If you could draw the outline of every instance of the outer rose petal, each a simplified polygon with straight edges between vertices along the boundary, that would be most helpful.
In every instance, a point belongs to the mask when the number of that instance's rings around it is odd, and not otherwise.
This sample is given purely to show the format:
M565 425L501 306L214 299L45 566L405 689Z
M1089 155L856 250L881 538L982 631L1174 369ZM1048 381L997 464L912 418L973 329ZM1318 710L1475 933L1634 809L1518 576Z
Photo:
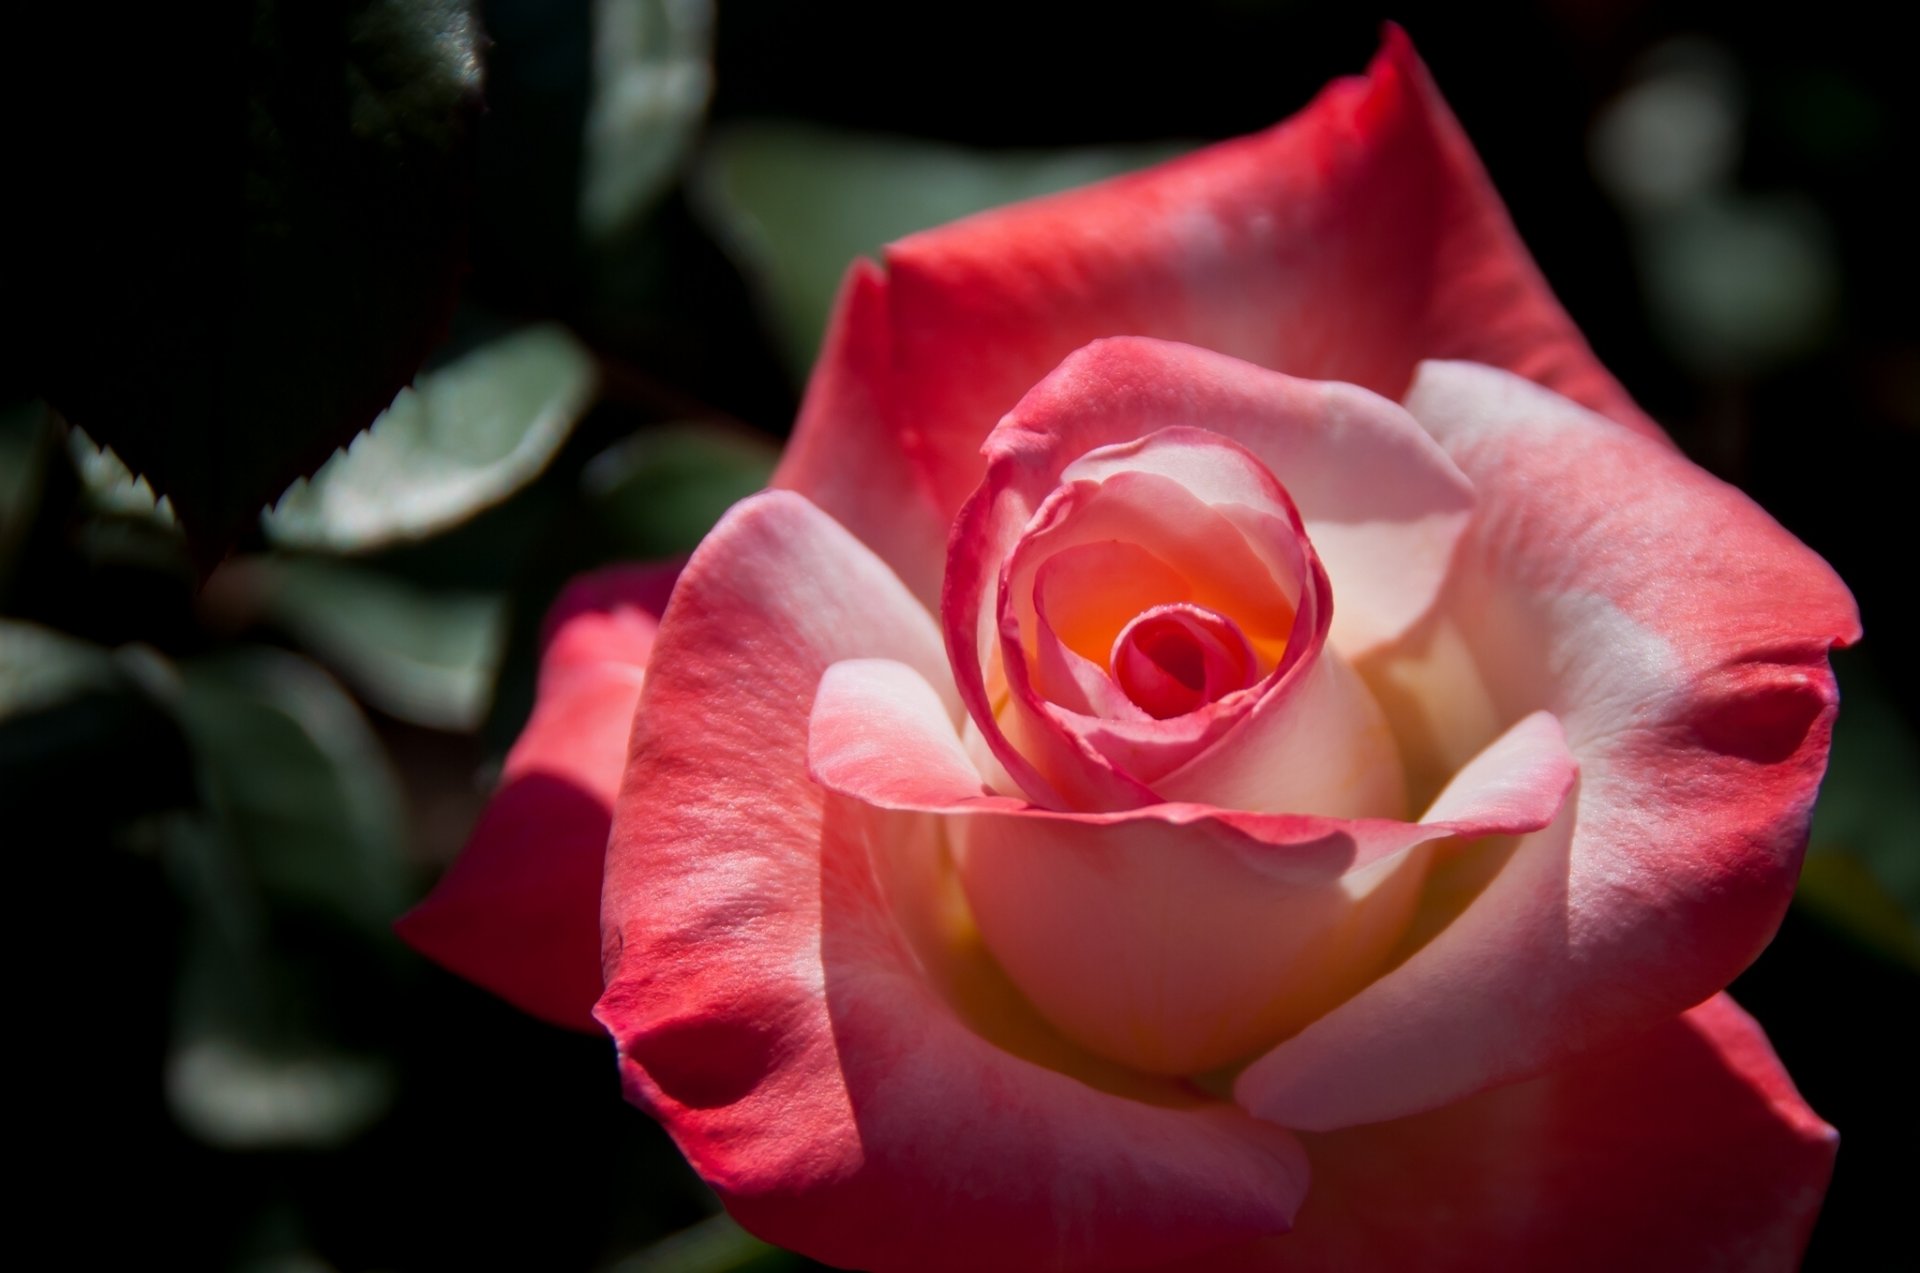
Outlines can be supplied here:
M828 664L853 655L892 656L937 682L946 672L931 617L870 552L803 498L775 491L737 505L693 557L664 621L639 715L611 843L603 911L608 989L595 1012L617 1039L628 1096L664 1122L684 1153L749 1230L831 1262L872 1270L1130 1269L1285 1230L1305 1186L1304 1163L1292 1134L1216 1101L1168 1108L1114 1096L1015 1056L969 1030L936 990L886 903L864 810L830 800L806 775L807 720L817 682ZM957 705L938 705L952 729Z
M1537 1269L1568 1273L1791 1273L1799 1264L1831 1172L1838 1137L1804 1104L1755 1023L1723 994L1629 1042L1573 1059L1537 1079L1491 1091L1424 1115L1306 1138L1315 1181L1292 1234L1178 1266L1179 1273L1345 1273L1350 1270L1416 1269L1432 1273L1475 1273L1488 1269Z
M1470 681L1485 687L1494 722L1543 706L1561 718L1582 773L1577 799L1554 827L1525 839L1473 903L1405 963L1250 1067L1236 1094L1255 1113L1298 1128L1325 1129L1410 1114L1531 1073L1676 1013L1730 982L1772 937L1795 884L1814 796L1824 769L1836 695L1827 652L1859 635L1853 599L1826 565L1743 496L1665 446L1630 433L1516 376L1471 364L1427 364L1407 402L1474 481L1481 501L1436 623L1465 645L1468 662L1443 671L1422 668L1416 648L1373 674L1411 686L1408 702L1441 705ZM1418 719L1399 720L1403 738L1419 731Z
M1472 359L1514 370L1652 436L1660 436L1590 352L1537 273L1463 134L1401 31L1391 27L1366 77L1335 82L1296 117L1262 134L1212 147L1140 174L987 213L904 239L885 252L893 358L889 407L895 430L951 514L979 481L975 450L995 421L1064 356L1100 337L1131 333L1201 346L1298 376L1357 384L1398 400L1424 357Z
M681 567L674 563L648 567L615 567L584 576L568 586L548 616L535 709L505 763L501 783L462 854L423 902L397 922L398 934L422 954L544 1020L597 1033L591 1010L601 991L598 920L601 877L613 803L625 763L628 735L656 628Z
M928 606L937 604L951 514L939 508L930 485L908 455L912 425L899 421L891 411L890 375L893 337L889 326L886 277L871 263L860 259L847 272L790 441L770 485L803 493L879 554Z

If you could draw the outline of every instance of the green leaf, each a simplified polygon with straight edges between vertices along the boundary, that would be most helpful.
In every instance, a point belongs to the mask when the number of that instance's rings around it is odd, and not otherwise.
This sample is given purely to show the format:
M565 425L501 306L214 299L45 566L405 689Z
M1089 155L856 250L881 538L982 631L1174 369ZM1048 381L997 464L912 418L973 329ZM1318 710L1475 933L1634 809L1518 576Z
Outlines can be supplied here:
M81 428L71 427L66 431L68 453L92 511L112 517L135 519L170 528L178 525L170 501L157 496L147 480L134 474L112 450L99 445Z
M257 557L229 564L222 572L222 586L247 589L264 614L332 668L369 703L396 718L432 728L461 731L475 728L485 713L505 638L505 598L493 592L425 588L369 567L317 558Z
M219 941L204 922L190 923L174 1006L176 1033L166 1059L164 1082L168 1105L179 1122L200 1139L225 1148L245 1150L340 1145L367 1129L389 1108L398 1086L392 1062L378 1054L341 1048L312 1023L300 1019L298 1005L307 988L268 953L251 944ZM219 833L196 824L184 824L172 834L169 852L178 857L191 833L211 838Z
M620 557L655 559L690 552L732 504L765 487L778 459L777 449L764 436L707 425L681 425L648 430L592 459L581 477L594 517Z
M713 0L488 0L484 15L492 41L487 70L488 115L477 132L475 237L484 284L493 295L516 295L539 306L555 295L605 299L608 270L621 277L647 271L647 261L661 245L656 214L678 176L712 93Z
M262 520L268 538L278 546L345 552L369 551L430 536L506 499L535 479L556 454L593 398L597 375L591 355L561 327L540 324L484 344L406 388L368 431L321 467L311 479L296 483Z
M36 624L0 618L0 721L42 710L82 692L116 688L121 676L109 650Z
M271 649L248 649L183 665L175 707L194 745L202 790L202 812L164 820L158 834L185 907L184 945L165 1083L169 1104L182 1124L206 1141L234 1148L333 1145L360 1133L387 1108L397 1085L390 1063L343 1041L344 1028L384 994L390 981L388 925L409 896L398 787L378 741L349 697L319 669L297 656Z
M251 877L272 896L299 904L381 935L409 898L399 790L380 744L350 697L325 673L297 655L261 647L184 665L178 710L202 768L208 805L247 855Z
M116 652L36 624L0 618L0 807L15 825L32 825L43 816L59 817L67 833L76 835L78 822L109 824L123 817L181 804L190 798L191 784L183 741L155 690L157 657L136 647Z
M720 1213L667 1237L613 1265L611 1273L769 1273L773 1270L795 1268L799 1263L798 1258L747 1233L725 1213Z
M591 92L585 121L580 216L588 240L606 241L630 229L675 175L704 116L712 85L711 55L713 11L711 0L593 0L591 11L592 41Z
M42 402L21 403L0 410L0 597L10 577L13 563L28 534L28 530L39 507L46 457L53 431L49 415Z
M1920 968L1920 785L1920 742L1878 680L1863 652L1839 651L1833 659L1841 690L1841 707L1834 730L1829 766L1815 811L1799 901L1869 945L1898 960Z
M1088 183L1160 162L1191 147L1177 144L1039 152L979 152L922 141L841 132L795 124L760 123L733 127L717 133L695 178L701 205L716 231L759 279L794 373L802 378L816 355L836 288L849 262L905 235L978 211Z
M1718 195L1701 198L1636 226L1649 309L1672 353L1702 378L1747 377L1761 369L1804 357L1832 338L1840 309L1842 280L1833 231L1815 204L1793 195Z
M257 1L244 10L120 10L110 17L74 9L48 43L61 81L86 85L86 111L45 112L41 187L48 220L34 234L39 275L29 279L40 391L58 411L166 495L205 563L271 499L374 420L445 331L464 254L469 126L480 105L479 28L464 0L363 0L338 6Z
M1864 858L1843 848L1817 848L1805 858L1795 902L1833 923L1867 946L1920 972L1920 926L1916 926L1912 912L1893 896L1873 867Z

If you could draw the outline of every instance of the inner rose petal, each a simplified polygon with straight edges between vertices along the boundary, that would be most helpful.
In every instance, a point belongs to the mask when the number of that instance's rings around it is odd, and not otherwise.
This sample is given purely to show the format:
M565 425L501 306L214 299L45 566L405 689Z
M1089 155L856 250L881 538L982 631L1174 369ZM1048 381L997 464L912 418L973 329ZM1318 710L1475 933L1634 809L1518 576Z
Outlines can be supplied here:
M1108 679L1115 643L1129 624L1156 607L1188 603L1228 619L1243 635L1255 658L1255 681L1282 664L1293 636L1306 561L1296 533L1279 518L1257 515L1233 520L1168 478L1150 473L1117 473L1099 481L1080 481L1061 487L1041 507L1002 571L1003 635L1012 639L1000 653L1021 659L1043 699L1071 710L1103 717L1136 717L1135 710L1102 708L1101 702L1133 703L1117 686L1109 696L1087 691L1087 673ZM1275 541L1255 549L1256 536ZM1071 679L1060 675L1068 665L1076 670ZM1275 570L1276 558L1293 569Z
M1106 716L1069 721L1060 714L1076 710L1018 682L1043 680L1039 630L1022 589L1009 589L1004 567L1036 529L1042 506L1065 488L1110 486L1110 479L1160 479L1242 533L1240 543L1268 556L1268 575L1293 575L1303 592L1290 600L1302 619L1297 637L1352 660L1403 635L1431 607L1473 503L1471 485L1406 410L1361 388L1293 379L1207 351L1161 341L1120 338L1095 342L1068 358L1003 416L985 442L986 474L954 523L942 596L943 625L961 697L993 755L1018 788L1049 808L1124 809L1167 799L1156 779L1118 754L1142 745L1138 725L1180 725L1251 697L1270 700L1286 690L1282 673L1185 716L1141 722ZM1194 760L1186 776L1200 781L1216 737L1205 729L1183 748L1160 736L1144 740L1146 759L1163 774ZM1264 648L1262 634L1236 602L1218 606L1197 595L1189 599L1234 618L1262 660L1314 662L1314 653ZM1088 669L1064 657L1053 660L1072 699L1092 701L1099 686L1081 679ZM1331 576L1343 594L1337 616L1329 594L1314 601L1311 581ZM1357 750L1341 736L1314 747L1341 759ZM1098 671L1106 655L1080 652Z
M1002 571L1002 598L1031 652L1041 571L1047 569L1046 602L1050 624L1084 657L1105 662L1118 629L1149 605L1188 600L1233 618L1257 649L1271 658L1285 648L1292 628L1305 568L1296 534L1278 517L1267 517L1254 527L1243 526L1174 481L1156 474L1125 472L1097 481L1072 482L1057 489L1038 511ZM1134 548L1124 562L1092 554L1068 558L1068 550L1119 545ZM1286 553L1291 569L1276 570L1271 558ZM1275 541L1280 547L1255 549L1254 539Z
M1036 510L1001 566L997 602L999 640L988 662L995 722L1015 751L1076 804L1153 803L1155 783L1221 741L1256 704L1309 669L1324 634L1329 597L1325 578L1284 488L1244 449L1204 430L1172 427L1142 441L1087 454ZM1118 803L1089 787L1104 776L1132 788ZM1158 466L1139 470L1123 467L1129 457Z
M1112 676L1130 700L1157 719L1183 715L1255 682L1259 663L1245 636L1231 619L1213 610L1188 603L1156 606L1138 615L1115 640L1110 661Z
M1060 643L1080 658L1105 668L1118 635L1137 615L1156 606L1193 600L1193 586L1180 571L1136 541L1101 540L1054 551L1034 574L1033 599L1039 618L1051 628Z

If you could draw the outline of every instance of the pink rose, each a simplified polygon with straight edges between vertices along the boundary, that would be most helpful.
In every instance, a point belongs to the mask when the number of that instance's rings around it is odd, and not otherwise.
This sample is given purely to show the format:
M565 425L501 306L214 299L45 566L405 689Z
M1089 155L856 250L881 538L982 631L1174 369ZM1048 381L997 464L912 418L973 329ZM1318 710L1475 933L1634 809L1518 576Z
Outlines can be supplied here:
M1532 267L1460 131L1397 30L1364 78L1337 82L1291 122L1141 174L913 236L851 271L776 489L736 506L679 573L604 573L578 585L556 613L536 710L471 850L403 929L422 950L550 1019L610 1030L630 1098L657 1118L747 1229L831 1263L872 1270L1792 1268L1823 1196L1836 1137L1800 1100L1756 1026L1719 992L1770 940L1793 887L1836 702L1827 653L1858 635L1852 598L1824 564L1742 496L1688 463L1595 361Z

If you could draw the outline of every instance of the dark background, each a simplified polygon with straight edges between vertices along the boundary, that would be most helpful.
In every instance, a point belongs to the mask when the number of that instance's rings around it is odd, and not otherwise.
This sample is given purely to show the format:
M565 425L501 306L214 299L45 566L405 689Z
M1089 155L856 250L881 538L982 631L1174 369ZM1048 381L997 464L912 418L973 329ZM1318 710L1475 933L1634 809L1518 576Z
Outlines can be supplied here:
M621 1102L607 1043L536 1024L403 952L382 927L457 850L529 699L534 627L546 602L574 569L688 546L727 500L752 488L793 414L801 370L761 245L745 247L727 203L729 142L774 119L987 151L980 163L934 150L976 177L1015 151L1206 141L1260 129L1297 110L1329 78L1363 70L1388 16L1405 25L1482 156L1542 270L1602 359L1697 462L1740 486L1836 567L1861 602L1867 641L1837 660L1847 705L1800 903L1734 995L1760 1019L1806 1098L1843 1136L1836 1178L1806 1265L1819 1271L1913 1267L1913 1057L1920 877L1913 739L1920 671L1908 655L1920 372L1913 208L1893 191L1912 166L1920 111L1908 44L1884 32L1879 8L1582 2L1348 10L1337 5L1205 0L1148 8L985 1L953 8L728 0L712 27L712 103L685 160L613 232L580 228L593 35L585 3L484 3L486 98L457 192L470 214L457 312L432 367L530 319L561 319L600 363L603 388L543 473L429 538L347 556L346 596L398 581L428 606L395 619L408 652L459 617L446 598L483 599L504 626L490 711L435 718L366 690L365 654L330 644L292 602L317 554L276 548L249 526L217 571L176 530L111 507L34 404L39 364L8 368L14 434L0 613L122 653L111 676L0 731L0 806L16 871L18 1022L31 1194L78 1205L88 1219L58 1229L63 1264L161 1256L183 1268L719 1270L795 1263L708 1219L714 1204L656 1126ZM268 658L273 685L305 681L261 650L323 665L352 691L360 740L324 762L349 794L392 782L390 862L366 869L360 893L312 882L256 846L285 838L249 819L244 758L279 743L220 738L222 693L252 693L231 658ZM181 82L224 47L162 22L125 64L131 85ZM148 185L85 233L159 238L169 215ZM819 189L782 188L780 201L832 198L837 153L776 132ZM45 357L101 371L144 356L125 329ZM189 1040L254 1038L237 1071L193 1069ZM184 131L178 180L220 172L220 147ZM61 207L58 169L19 171L15 198ZM875 226L904 231L922 203L866 210ZM129 119L153 102L89 82ZM56 231L22 255L84 252ZM220 976L236 962L268 969L238 989ZM629 463L630 436L666 440ZM154 683L187 685L183 712ZM195 856L208 835L239 850ZM771 233L773 254L810 240Z

